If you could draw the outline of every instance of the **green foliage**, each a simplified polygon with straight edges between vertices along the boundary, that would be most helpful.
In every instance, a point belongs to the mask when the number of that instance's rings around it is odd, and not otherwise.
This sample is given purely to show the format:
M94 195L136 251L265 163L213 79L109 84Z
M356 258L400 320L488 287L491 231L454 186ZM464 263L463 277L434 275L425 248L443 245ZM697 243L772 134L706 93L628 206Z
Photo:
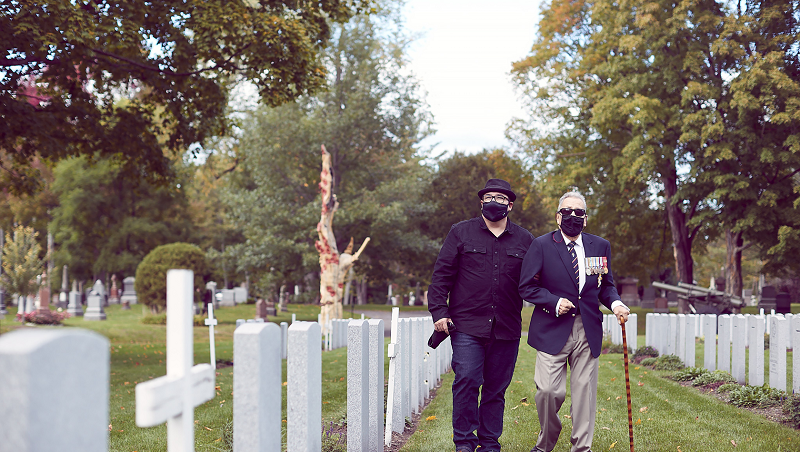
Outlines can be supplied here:
M656 363L654 366L654 370L679 370L684 368L684 365L678 356L674 355L663 355L658 358Z
M726 393L737 390L742 386L737 383L728 383L721 385L717 390L718 393Z
M4 56L0 78L0 114L4 119L0 145L10 156L13 163L5 174L12 189L31 192L37 184L37 173L27 160L36 154L53 161L69 156L98 154L121 161L124 171L152 179L171 175L171 167L161 147L180 152L212 135L226 135L234 119L225 113L229 95L237 80L247 80L255 85L265 103L277 106L325 87L326 68L319 60L319 53L331 36L330 22L343 22L370 5L368 1L330 1L299 4L286 1L262 2L190 2L167 0L148 4L144 15L140 2L129 0L97 2L3 2L0 8L0 29L4 30ZM126 102L116 102L120 95L127 97Z
M322 440L322 445L321 452L346 452L347 450L345 437L344 439L342 431L346 429L346 425L336 425L332 420L327 428L323 425Z
M352 237L357 247L367 236L372 239L355 268L356 275L378 281L390 280L413 287L415 274L428 274L437 249L436 243L418 232L418 222L433 214L428 187L429 174L417 149L419 141L429 133L430 118L421 99L417 82L403 72L405 37L398 18L391 9L380 9L376 14L355 17L351 24L335 25L330 47L323 52L323 61L330 74L330 90L277 108L262 107L248 115L243 124L244 132L237 145L244 161L231 176L222 197L230 212L229 216L244 238L244 242L227 246L219 255L231 257L239 274L250 273L256 293L275 293L283 282L298 283L310 272L319 271L318 254L314 247L321 207L317 187L321 168L320 145L324 144L331 155L334 192L341 203L333 223L340 253Z
M654 347L650 346L644 346L637 349L633 354L632 359L636 360L637 358L650 357L659 357L659 352Z
M210 273L209 266L204 252L194 245L185 243L174 243L157 247L150 252L137 267L135 281L135 288L139 302L150 307L153 312L158 312L166 306L166 283L167 271L173 269L188 269L194 271L195 302L201 302L201 294L205 289L205 284Z
M539 194L535 189L533 174L522 158L501 149L494 149L468 155L457 151L449 157L438 161L438 169L431 182L430 193L436 193L432 198L435 208L435 214L422 218L421 230L439 243L443 242L452 225L470 218L480 215L481 206L477 194L489 178L499 178L508 181L517 196L509 216L511 221L527 229L535 236L543 234L551 229L553 217L544 211Z
M728 372L720 370L716 370L712 372L706 372L694 379L693 386L703 386L712 384L720 382L729 383L735 383L736 381L734 377Z
M57 165L52 190L58 196L59 204L52 212L53 218L51 225L57 245L56 262L69 265L70 274L77 279L93 280L119 272L123 277L133 275L144 256L157 246L173 242L188 241L193 227L187 211L188 199L179 182L174 186L157 186L130 175L123 166L110 159L97 159L93 161L84 157L65 159Z
M731 389L728 402L738 407L764 407L773 406L781 403L787 396L786 392L770 387L766 384L762 386L739 386L739 388Z
M606 336L601 344L601 350L605 353L617 353L622 354L624 351L624 347L620 344L612 344L610 337Z
M677 381L691 381L711 372L703 368L697 367L689 367L677 372L673 375L673 379Z
M4 245L2 251L2 266L3 272L1 281L7 294L14 294L25 296L34 293L38 288L36 277L41 274L44 266L44 260L40 258L41 247L37 241L38 233L31 228L20 225L14 228L13 233L6 233Z
M800 428L800 395L796 394L793 394L786 399L783 405L783 412L787 419L791 427L796 429Z
M658 358L652 357L650 358L646 358L641 361L642 366L655 366L658 362Z

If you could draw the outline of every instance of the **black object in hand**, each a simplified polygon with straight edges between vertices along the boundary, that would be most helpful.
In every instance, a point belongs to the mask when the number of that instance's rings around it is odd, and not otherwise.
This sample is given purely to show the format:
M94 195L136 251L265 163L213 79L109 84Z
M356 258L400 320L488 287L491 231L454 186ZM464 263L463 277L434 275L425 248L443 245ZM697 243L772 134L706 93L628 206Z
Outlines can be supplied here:
M449 333L442 331L434 331L430 337L428 341L428 346L434 349L437 348L440 343L449 336ZM448 329L450 332L455 331L456 327L450 320L448 323Z

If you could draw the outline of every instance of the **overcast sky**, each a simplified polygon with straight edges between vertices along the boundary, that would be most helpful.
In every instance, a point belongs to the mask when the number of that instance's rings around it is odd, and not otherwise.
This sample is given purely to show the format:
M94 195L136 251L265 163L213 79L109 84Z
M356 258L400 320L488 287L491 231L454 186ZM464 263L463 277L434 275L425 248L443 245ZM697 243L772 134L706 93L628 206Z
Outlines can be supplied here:
M435 120L438 132L422 144L427 147L438 143L434 149L435 154L456 149L471 152L507 145L504 134L507 123L514 117L524 115L509 74L512 62L524 58L532 46L538 21L539 0L490 2L469 0L408 0L405 10L406 24L409 31L422 35L410 48L411 69L420 80Z

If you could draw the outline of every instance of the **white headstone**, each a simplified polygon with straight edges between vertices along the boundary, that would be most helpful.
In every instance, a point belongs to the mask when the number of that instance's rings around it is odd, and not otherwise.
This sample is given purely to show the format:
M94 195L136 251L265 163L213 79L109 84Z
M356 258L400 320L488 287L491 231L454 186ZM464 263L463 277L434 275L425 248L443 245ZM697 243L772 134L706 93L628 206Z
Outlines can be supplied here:
M350 320L348 329L347 374L347 452L369 452L369 326L367 321L361 320Z
M795 394L800 393L800 315L794 315L790 322L790 334L792 338L792 343L797 345L798 349L793 351L793 391Z
M667 334L666 354L674 355L678 355L678 346L677 342L678 338L678 330L677 315L673 314L667 314L668 319L669 323L669 328Z
M102 293L98 290L102 290L102 285L99 280L98 280L87 298L87 309L84 316L84 320L94 321L97 320L106 320L106 315L103 308L104 302Z
M68 302L67 311L71 316L75 317L84 315L83 308L81 304L81 296L80 292L76 291L70 291L68 295Z
M291 325L288 330L287 387L287 452L298 452L317 451L321 450L321 406L322 402L321 393L321 328L318 322L298 322Z
M788 325L786 320L779 316L771 316L770 352L769 377L769 387L786 391L786 345L788 334Z
M93 452L106 452L108 448L109 400L109 342L105 337L93 332L77 329L23 329L0 336L0 417L3 429L0 451L9 452L70 451Z
M189 452L194 450L194 407L214 398L215 392L214 388L215 376L213 367L209 364L199 364L193 367L193 272L189 270L168 270L167 275L167 346L166 366L167 375L137 385L135 390L136 402L135 424L140 427L150 427L167 422L167 440L169 452Z
M281 359L287 359L288 345L288 322L281 322L280 326L281 328Z
M695 347L695 336L697 320L697 315L686 315L684 318L684 326L683 330L684 334L684 338L683 342L684 344L683 361L686 366L691 367L695 367L696 362L695 357L696 352Z
M282 392L280 351L275 344L279 343L280 328L272 323L248 323L234 331L234 391L233 422L234 450L241 452L281 451L281 404L274 402L281 400Z
M718 345L717 349L718 353L717 366L718 369L723 371L730 372L731 368L730 354L731 354L730 342L732 327L732 320L730 315L721 315L717 317L718 323Z
M412 318L402 319L401 330L401 344L402 356L401 360L403 376L401 381L403 402L403 418L411 417L413 411L411 394L412 392L411 388L413 360L412 359Z
M746 384L746 364L745 360L746 354L745 340L747 333L747 319L742 315L734 315L732 321L733 339L731 357L731 375L741 384Z
M654 328L653 324L653 320L655 316L654 313L647 313L646 316L645 344L647 346L654 347L653 336Z
M398 341L399 335L399 308L392 308L392 315L390 337L390 343L387 350L387 355L389 359L389 370L387 394L386 423L384 437L384 446L391 446L391 436L393 431L403 431L399 426L401 417L401 390L399 385L401 377L401 367L399 364L399 358L401 351Z
M135 278L130 276L123 279L123 290L122 294L120 298L120 302L123 303L127 301L130 304L137 304L137 295L135 289Z
M239 304L246 303L248 298L248 290L244 287L236 287L232 289L234 298L234 303Z
M686 314L677 314L677 330L676 355L688 366L686 363L686 356L687 336L688 332L687 329Z
M760 316L748 315L747 320L749 351L749 363L748 384L752 386L762 386L764 383L764 333L765 327L764 318Z
M373 452L383 452L382 437L384 426L384 358L385 354L384 341L384 321L379 319L368 320L369 328L369 442L368 451Z
M712 371L716 370L716 351L717 333L716 335L717 324L716 315L710 314L704 314L702 317L704 340L704 366L707 370Z

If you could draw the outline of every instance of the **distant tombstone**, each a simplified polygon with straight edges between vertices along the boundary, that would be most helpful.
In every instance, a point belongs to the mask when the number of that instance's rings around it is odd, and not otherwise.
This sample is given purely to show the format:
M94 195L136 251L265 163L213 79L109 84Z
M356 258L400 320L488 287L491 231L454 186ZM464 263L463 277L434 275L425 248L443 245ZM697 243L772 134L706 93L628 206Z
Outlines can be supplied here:
M99 320L106 320L106 315L103 308L103 297L101 293L102 288L102 284L98 279L87 298L87 309L84 316L84 320L88 320L92 321Z
M111 278L111 287L109 291L109 298L108 300L109 304L120 304L119 291L116 283L117 278L115 273Z
M72 289L69 293L68 297L69 301L68 303L67 310L70 316L76 317L84 315L83 308L81 304L81 295L78 291L77 282L73 281Z
M776 309L776 304L777 292L774 286L767 285L762 288L761 295L759 302L758 307L768 312L772 310Z
M235 304L246 303L248 298L248 292L246 288L242 287L235 287L233 290Z
M656 297L654 300L654 312L659 313L669 313L669 309L668 300L666 297Z
M726 282L724 278L719 278L716 282L716 290L721 291L719 292L724 292L726 287Z
M776 300L776 306L775 308L777 313L787 314L791 312L791 295L785 292L777 293L775 300Z
M656 290L652 285L644 288L641 303L641 307L645 309L653 309L655 304L656 294Z
M234 290L229 289L222 289L221 292L222 298L220 302L220 306L226 307L230 307L235 306Z
M277 312L286 311L287 308L288 296L285 285L281 285L279 293L279 303L276 307Z
M275 307L276 303L267 300L266 305L266 312L267 316L276 316L277 314L277 308Z
M128 305L137 304L137 295L135 289L135 278L130 276L123 279L123 291L120 300L124 305L127 301Z
M58 308L68 308L68 269L67 265L63 265L61 290L58 297Z
M256 311L255 318L266 319L267 319L267 310L266 301L262 299L258 299L256 303Z
M620 289L620 298L622 302L629 306L638 306L640 301L637 288L638 280L637 278L621 278L617 283L617 285Z
M50 295L50 290L47 283L47 277L46 273L43 273L41 281L41 285L39 289L39 305L36 311L49 311Z
M676 306L677 304L678 298L676 293L672 291L667 291L667 299L670 306Z

